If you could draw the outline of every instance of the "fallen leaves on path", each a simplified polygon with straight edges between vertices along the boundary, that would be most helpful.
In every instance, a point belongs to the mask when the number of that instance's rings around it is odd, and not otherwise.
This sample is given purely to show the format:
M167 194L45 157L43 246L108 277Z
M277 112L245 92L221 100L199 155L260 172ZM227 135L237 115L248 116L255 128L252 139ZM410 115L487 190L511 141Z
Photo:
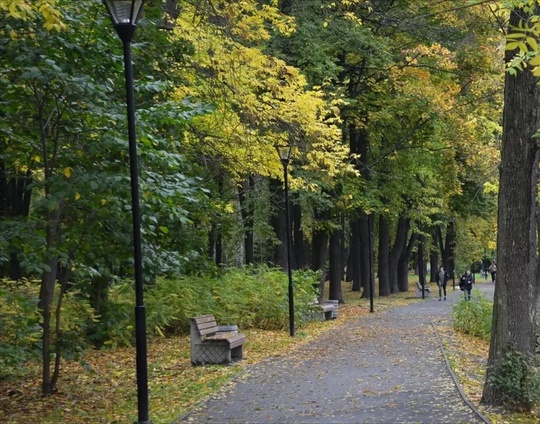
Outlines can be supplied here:
M9 424L48 423L124 423L137 421L137 401L135 367L135 348L110 351L88 351L85 357L86 366L73 362L63 361L58 393L50 397L42 397L40 393L40 368L34 364L29 364L26 375L14 381L0 381L0 422ZM148 346L148 364L151 418L154 424L171 423L229 381L248 365L260 362L270 357L287 355L318 337L331 337L331 330L345 320L369 315L369 299L359 299L359 293L350 291L346 283L343 288L346 303L339 306L339 314L336 320L311 323L297 330L296 338L291 338L286 330L278 331L248 330L244 331L248 341L245 347L245 360L233 366L205 366L193 367L190 362L190 343L189 336L152 340ZM438 325L445 347L449 352L450 359L462 381L462 386L473 403L477 404L481 394L487 355L487 343L455 332L452 328ZM376 297L376 313L417 301L411 292L383 298ZM534 422L522 417L491 415L493 424ZM370 327L362 326L356 329L355 337L369 337L374 330Z

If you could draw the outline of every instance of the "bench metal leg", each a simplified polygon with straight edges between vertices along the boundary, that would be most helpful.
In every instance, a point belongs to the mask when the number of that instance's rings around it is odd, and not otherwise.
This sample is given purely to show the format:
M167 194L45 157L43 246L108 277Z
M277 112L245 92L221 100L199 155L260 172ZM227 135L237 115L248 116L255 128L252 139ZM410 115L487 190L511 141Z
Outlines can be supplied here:
M215 343L204 343L202 344L196 344L192 346L191 362L194 364L224 364L232 362L231 351L227 344Z

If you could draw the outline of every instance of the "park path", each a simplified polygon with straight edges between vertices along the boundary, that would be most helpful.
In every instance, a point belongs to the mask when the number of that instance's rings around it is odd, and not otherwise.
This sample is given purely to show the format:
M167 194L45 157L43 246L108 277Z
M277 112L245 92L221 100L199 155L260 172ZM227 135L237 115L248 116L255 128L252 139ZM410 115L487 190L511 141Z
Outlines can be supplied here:
M384 312L346 321L331 332L283 357L273 358L249 367L212 397L178 422L211 423L296 423L371 423L375 424L402 423L480 423L488 421L463 398L448 367L434 324L450 320L451 306L462 293L458 290L453 292L450 285L448 301L439 301L437 296ZM487 297L493 296L493 283L476 285Z

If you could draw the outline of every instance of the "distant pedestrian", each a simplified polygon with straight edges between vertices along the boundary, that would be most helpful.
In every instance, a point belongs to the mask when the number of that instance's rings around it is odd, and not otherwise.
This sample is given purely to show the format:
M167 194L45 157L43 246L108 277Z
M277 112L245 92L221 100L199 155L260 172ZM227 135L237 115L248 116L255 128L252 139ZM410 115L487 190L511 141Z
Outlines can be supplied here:
M497 266L495 261L493 261L489 267L489 271L491 275L492 281L492 283L494 283L496 282Z
M480 262L481 275L486 281L488 277L488 271L483 261Z
M446 300L446 292L447 282L449 278L448 274L445 271L443 266L440 266L437 276L437 283L439 290L439 300L440 302L443 294L444 296L444 300Z
M461 276L459 284L461 291L464 291L464 297L466 301L470 300L472 287L474 280L470 270L468 270Z

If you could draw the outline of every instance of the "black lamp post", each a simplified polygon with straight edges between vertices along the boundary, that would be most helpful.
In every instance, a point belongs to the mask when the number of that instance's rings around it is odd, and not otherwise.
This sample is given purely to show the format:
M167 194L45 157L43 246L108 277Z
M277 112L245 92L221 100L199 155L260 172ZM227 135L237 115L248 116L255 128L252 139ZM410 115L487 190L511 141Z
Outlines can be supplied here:
M287 257L288 285L289 320L290 337L295 337L294 307L294 291L292 275L291 258L292 245L291 244L291 225L290 214L289 195L288 172L288 164L289 166L293 146L290 144L277 144L275 147L279 155L281 163L282 163L284 172L285 207L286 217L286 237L287 247L286 245Z
M369 255L369 269L370 274L369 278L370 292L370 313L374 313L374 272L373 237L373 224L374 214L370 213L368 217L368 233Z
M123 44L126 92L131 186L133 231L135 282L136 302L135 311L136 352L137 391L138 399L138 424L151 424L149 417L147 359L146 316L143 294L144 288L142 262L140 203L139 199L137 150L135 124L135 110L133 80L133 71L131 55L131 44L142 10L144 0L103 0L117 33Z
M420 236L420 239L418 245L418 258L417 260L418 262L419 278L422 291L422 299L425 299L425 285L426 281L424 261L424 236Z

